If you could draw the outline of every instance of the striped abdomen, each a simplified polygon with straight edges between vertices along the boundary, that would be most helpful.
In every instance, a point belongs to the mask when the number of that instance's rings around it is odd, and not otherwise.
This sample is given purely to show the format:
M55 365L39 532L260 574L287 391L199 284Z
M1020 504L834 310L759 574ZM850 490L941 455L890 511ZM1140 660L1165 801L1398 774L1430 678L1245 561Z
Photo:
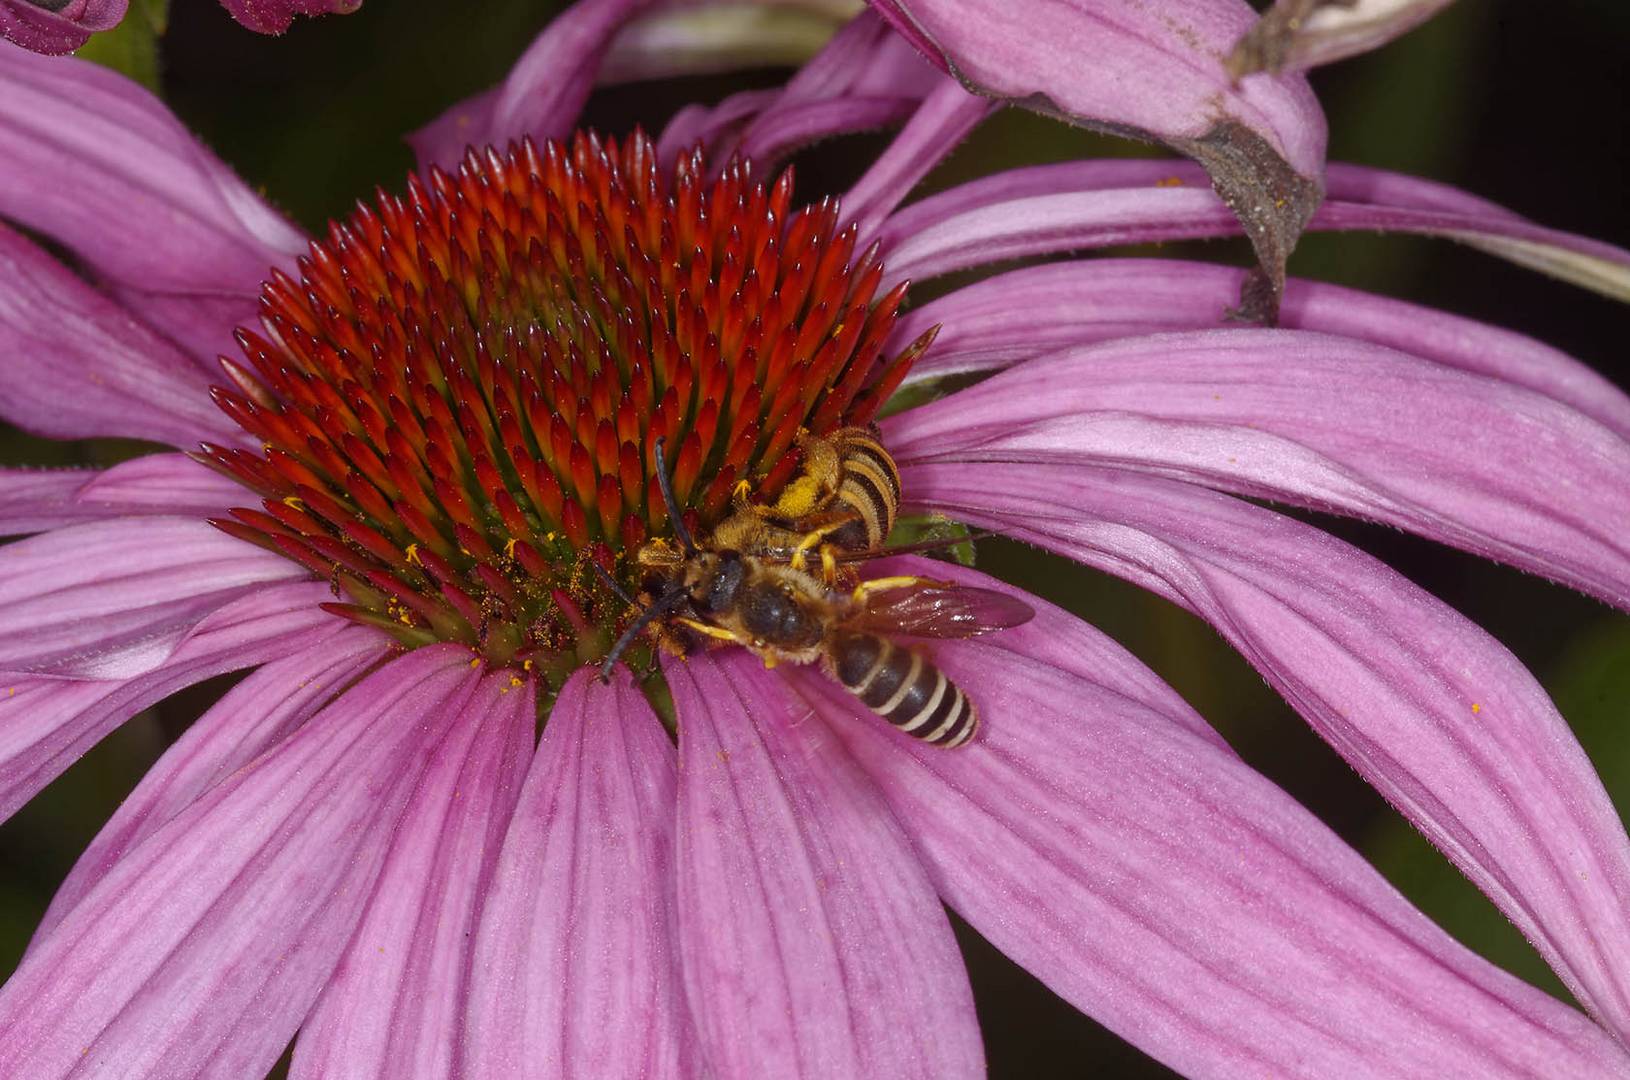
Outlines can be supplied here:
M873 551L881 549L894 524L901 495L900 476L892 458L876 439L864 431L852 429L834 436L842 463L837 502L856 516L856 520L833 532L826 541L839 549L855 551Z
M949 748L965 744L977 732L977 712L962 690L918 651L892 644L889 640L870 633L842 632L831 638L828 648L832 672L839 682L872 710L901 731L932 744Z

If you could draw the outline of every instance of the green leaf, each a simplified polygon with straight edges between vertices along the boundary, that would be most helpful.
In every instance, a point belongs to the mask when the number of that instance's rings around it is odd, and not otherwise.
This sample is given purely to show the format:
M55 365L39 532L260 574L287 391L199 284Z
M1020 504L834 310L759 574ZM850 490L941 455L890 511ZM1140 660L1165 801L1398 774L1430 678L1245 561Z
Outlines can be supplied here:
M169 0L131 0L126 16L118 26L111 30L96 34L75 54L79 57L100 64L125 75L155 93L159 92L159 44L167 26Z

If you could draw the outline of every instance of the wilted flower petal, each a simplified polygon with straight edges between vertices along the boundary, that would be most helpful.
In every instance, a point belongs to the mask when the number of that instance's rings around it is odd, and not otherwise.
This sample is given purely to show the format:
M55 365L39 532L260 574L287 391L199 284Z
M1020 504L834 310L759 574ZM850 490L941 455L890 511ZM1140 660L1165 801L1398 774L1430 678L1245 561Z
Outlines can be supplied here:
M242 500L242 487L183 455L157 453L133 459L107 469L65 468L14 468L0 470L0 536L34 533L69 525L129 516L154 515L183 515L195 518L217 517Z
M983 1075L983 1055L965 970L939 901L896 823L869 784L845 767L843 751L806 723L810 709L746 652L736 650L703 660L666 665L680 732L678 877L685 984L711 1071L722 1080L754 1080L764 1076L967 1077Z
M125 436L192 448L203 437L234 443L242 438L209 399L209 377L174 346L134 320L123 307L93 289L41 249L0 223L0 279L8 284L0 293L0 355L7 356L7 379L0 386L0 416L26 430L61 438Z
M129 0L68 0L58 3L47 0L0 0L0 38L35 52L56 55L69 53L84 45L93 32L110 29L123 20Z
M22 672L0 672L0 820L4 820L114 728L171 693L218 674L265 663L337 629L333 618L316 606L327 598L325 585L301 582L269 588L225 606L203 620L170 652L147 658L151 666L127 679L97 680Z
M1630 484L1630 441L1545 395L1366 343L1302 331L1237 330L1154 335L1066 351L1019 365L963 392L913 411L890 429L899 460L1028 461L1109 465L1175 477L1222 490L1374 519L1551 577L1630 610Z
M1068 347L1171 330L1241 327L1230 315L1241 290L1244 271L1220 265L1169 259L1100 259L1045 264L1011 271L963 287L902 315L888 346L899 350L931 327L942 326L931 351L915 366L907 384L953 373L997 369ZM1444 312L1335 285L1287 278L1279 326L1325 332L1392 348L1453 368L1493 377L1546 394L1630 438L1630 397L1588 366L1533 338Z
M430 762L394 834L388 855L362 920L311 1013L302 1020L289 1075L292 1080L351 1080L446 1077L454 1075L477 917L491 882L502 836L510 820L531 753L536 720L534 684L499 671L485 679Z
M261 33L279 34L287 30L296 16L318 16L328 14L347 14L359 9L363 0L221 0L222 5L241 25Z
M1223 200L1238 215L1277 294L1289 252L1319 201L1326 135L1323 115L1307 84L1298 77L1258 78L1237 85L1221 64L1222 55L1251 25L1251 8L1238 0L1070 0L1025 8L1022 18L1002 0L872 0L873 7L972 90L1042 110L1078 124L1159 141L1202 163Z
M695 1043L680 984L673 875L675 751L656 717L624 671L607 688L582 669L564 686L550 714L502 848L477 933L465 1023L463 1075L498 1080L538 1076L685 1078L696 1074Z
M1072 1003L1185 1075L1353 1075L1407 1078L1435 1076L1621 1076L1626 1060L1616 1043L1576 1011L1509 976L1446 937L1310 813L1220 745L1171 720L1165 711L1006 647L995 634L988 642L940 643L934 657L956 681L977 690L985 721L979 741L955 753L941 752L891 732L841 691L806 668L789 676L820 715L807 739L836 738L881 791L943 897L981 933ZM984 576L950 569L940 575L1002 589ZM831 752L822 764L835 773L849 762ZM1045 609L1038 619L1068 619Z
M215 788L124 858L27 957L0 993L0 1073L40 1080L96 1072L128 1078L189 1077L237 1078L263 1074L274 1063L317 995L364 911L401 814L418 791L425 768L462 717L480 676L469 667L468 650L440 645L402 656L335 702L275 749Z
M1225 66L1237 79L1262 70L1276 73L1322 65L1376 48L1414 28L1448 5L1452 0L1276 0L1271 10L1265 11L1229 55Z
M980 527L996 529L1129 579L1208 619L1356 769L1449 856L1521 929L1583 1004L1615 1032L1630 1030L1630 841L1587 758L1540 686L1507 651L1480 629L1379 562L1311 526L1224 495L1131 473L1078 466L958 463L907 466L902 472L913 503Z
M387 652L388 641L368 630L350 625L334 632L331 620L301 629L298 639L287 633L275 639L277 649L257 646L271 659L231 689L204 714L154 764L81 855L52 900L35 933L35 943L45 938L60 921L126 854L209 791L301 726ZM195 639L211 632L212 617L194 635Z
M620 30L605 55L595 79L601 85L803 63L823 47L837 28L864 8L860 0L785 0L755 3L728 0L694 6L659 8L630 22Z

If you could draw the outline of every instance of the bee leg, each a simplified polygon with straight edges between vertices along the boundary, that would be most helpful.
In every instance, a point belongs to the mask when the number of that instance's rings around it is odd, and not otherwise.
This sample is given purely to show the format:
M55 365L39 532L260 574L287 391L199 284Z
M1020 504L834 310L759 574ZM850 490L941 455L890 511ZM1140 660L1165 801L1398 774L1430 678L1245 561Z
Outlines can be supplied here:
M735 644L746 644L745 640L730 630L684 617L680 617L674 620L695 632L702 635Z
M826 585L831 588L836 583L838 574L838 565L835 550L832 545L823 544L820 549L823 578Z
M872 579L862 582L853 590L852 597L856 603L863 603L872 593L915 586L921 583L926 579L913 576L892 576Z
M853 520L852 515L846 515L838 519L818 527L803 536L793 550L789 562L793 569L802 572L807 570L808 556L809 552L820 549L824 571L830 561L831 567L829 581L836 575L836 558L822 542L826 537L847 525Z

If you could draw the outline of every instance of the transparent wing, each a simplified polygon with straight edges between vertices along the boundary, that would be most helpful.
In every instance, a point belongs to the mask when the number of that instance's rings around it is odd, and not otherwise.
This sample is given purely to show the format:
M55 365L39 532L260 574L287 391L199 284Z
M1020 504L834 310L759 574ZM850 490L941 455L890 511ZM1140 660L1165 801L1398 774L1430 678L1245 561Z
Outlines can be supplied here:
M1023 624L1033 618L1035 611L1023 601L1003 592L930 579L913 579L900 585L876 590L866 595L863 607L849 622L858 628L876 632L934 638L966 638Z

